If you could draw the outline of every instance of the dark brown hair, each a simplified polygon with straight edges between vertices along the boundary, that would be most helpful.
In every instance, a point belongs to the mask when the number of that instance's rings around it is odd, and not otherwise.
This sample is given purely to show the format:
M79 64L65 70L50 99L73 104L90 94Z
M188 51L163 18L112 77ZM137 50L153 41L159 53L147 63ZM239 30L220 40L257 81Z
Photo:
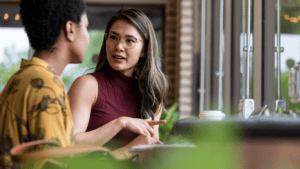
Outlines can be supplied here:
M166 94L168 86L168 82L165 76L162 71L158 68L157 64L158 50L158 45L156 35L152 24L148 17L142 12L136 9L121 9L110 18L106 28L105 33L109 33L112 24L119 20L123 20L129 23L137 29L143 38L144 43L143 50L143 56L139 59L134 75L137 79L139 91L141 98L140 107L141 117L144 118L154 117L155 112L158 110L160 104L162 104L165 99ZM98 62L96 67L95 72L107 71L110 67L110 66L107 60L106 52L105 39L104 40L100 52Z

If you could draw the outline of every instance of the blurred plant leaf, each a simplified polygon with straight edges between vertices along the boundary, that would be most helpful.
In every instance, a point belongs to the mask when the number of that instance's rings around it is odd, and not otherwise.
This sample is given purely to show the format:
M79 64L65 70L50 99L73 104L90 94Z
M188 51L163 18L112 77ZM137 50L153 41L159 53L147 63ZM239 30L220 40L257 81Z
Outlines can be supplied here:
M180 116L178 112L177 111L178 103L176 102L166 111L168 112L162 111L162 112L161 120L166 120L166 123L159 126L159 132L160 138L162 141L167 139L167 138L169 134L172 130L174 125L180 118Z

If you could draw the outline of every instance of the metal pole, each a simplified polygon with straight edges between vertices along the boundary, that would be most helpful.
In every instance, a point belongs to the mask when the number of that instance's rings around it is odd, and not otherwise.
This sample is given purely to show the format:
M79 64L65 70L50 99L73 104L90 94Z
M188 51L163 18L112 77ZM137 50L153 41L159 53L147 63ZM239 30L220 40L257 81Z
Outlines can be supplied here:
M277 80L277 99L280 100L281 98L281 84L280 86L281 79L280 74L281 76L281 63L280 48L281 44L280 43L280 0L277 0L277 77L278 75Z
M204 103L205 85L205 47L206 49L205 40L206 36L205 32L206 24L205 25L206 17L206 0L202 0L202 10L201 27L201 65L200 86L200 114L204 109Z
M251 26L250 28L251 20L251 0L248 0L248 13L247 30L247 56L246 54L247 60L247 70L246 68L247 74L246 72L247 76L247 83L246 81L247 86L246 91L247 89L246 93L246 97L244 98L249 99L250 97L250 90L249 92L250 86L249 87L250 83L250 32Z
M243 0L243 4L242 17L243 18L242 21L242 34L243 38L242 49L243 52L242 57L242 78L243 76L242 83L242 93L243 99L246 95L246 88L245 90L246 84L246 78L245 74L246 70L246 64L245 62L246 52L243 50L247 42L247 38L245 28L246 15L245 14L246 8L246 4L245 0Z
M248 0L248 7L247 26L247 47L246 60L247 64L246 73L246 85L247 85L245 94L246 94L245 98L240 101L239 108L239 112L241 113L242 117L246 119L252 114L254 110L255 104L253 99L250 99L250 85L250 50L251 52L250 43L250 35L251 29L250 31L251 19L251 0Z
M222 40L223 32L223 18L224 12L223 8L224 4L224 0L220 0L220 37L219 54L220 58L219 59L219 97L218 95L219 99L219 103L218 101L219 106L219 110L222 111L222 97L223 91L222 93L223 89L222 91L223 87L222 84L223 84L222 80L223 74L223 38Z

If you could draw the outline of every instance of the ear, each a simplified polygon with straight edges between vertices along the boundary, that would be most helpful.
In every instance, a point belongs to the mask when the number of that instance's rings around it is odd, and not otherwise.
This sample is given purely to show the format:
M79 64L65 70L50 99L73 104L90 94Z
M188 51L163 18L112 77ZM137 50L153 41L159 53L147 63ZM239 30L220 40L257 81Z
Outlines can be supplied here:
M66 40L73 41L75 40L76 32L76 28L75 30L76 24L70 21L67 21L65 25L65 31L64 29L65 37L68 39Z

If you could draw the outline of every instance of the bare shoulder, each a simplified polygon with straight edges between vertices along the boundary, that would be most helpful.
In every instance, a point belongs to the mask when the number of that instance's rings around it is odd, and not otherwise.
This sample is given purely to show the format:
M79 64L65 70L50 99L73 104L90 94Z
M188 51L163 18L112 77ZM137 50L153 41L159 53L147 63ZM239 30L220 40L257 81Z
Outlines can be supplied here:
M91 75L84 75L79 77L73 82L73 83L71 86L69 91L68 94L72 101L72 97L82 98L92 100L93 103L97 97L98 91L98 84L96 78Z
M86 88L90 89L97 88L97 84L98 85L96 78L91 75L84 75L79 77L73 82L73 83L70 89L71 91L71 88Z

